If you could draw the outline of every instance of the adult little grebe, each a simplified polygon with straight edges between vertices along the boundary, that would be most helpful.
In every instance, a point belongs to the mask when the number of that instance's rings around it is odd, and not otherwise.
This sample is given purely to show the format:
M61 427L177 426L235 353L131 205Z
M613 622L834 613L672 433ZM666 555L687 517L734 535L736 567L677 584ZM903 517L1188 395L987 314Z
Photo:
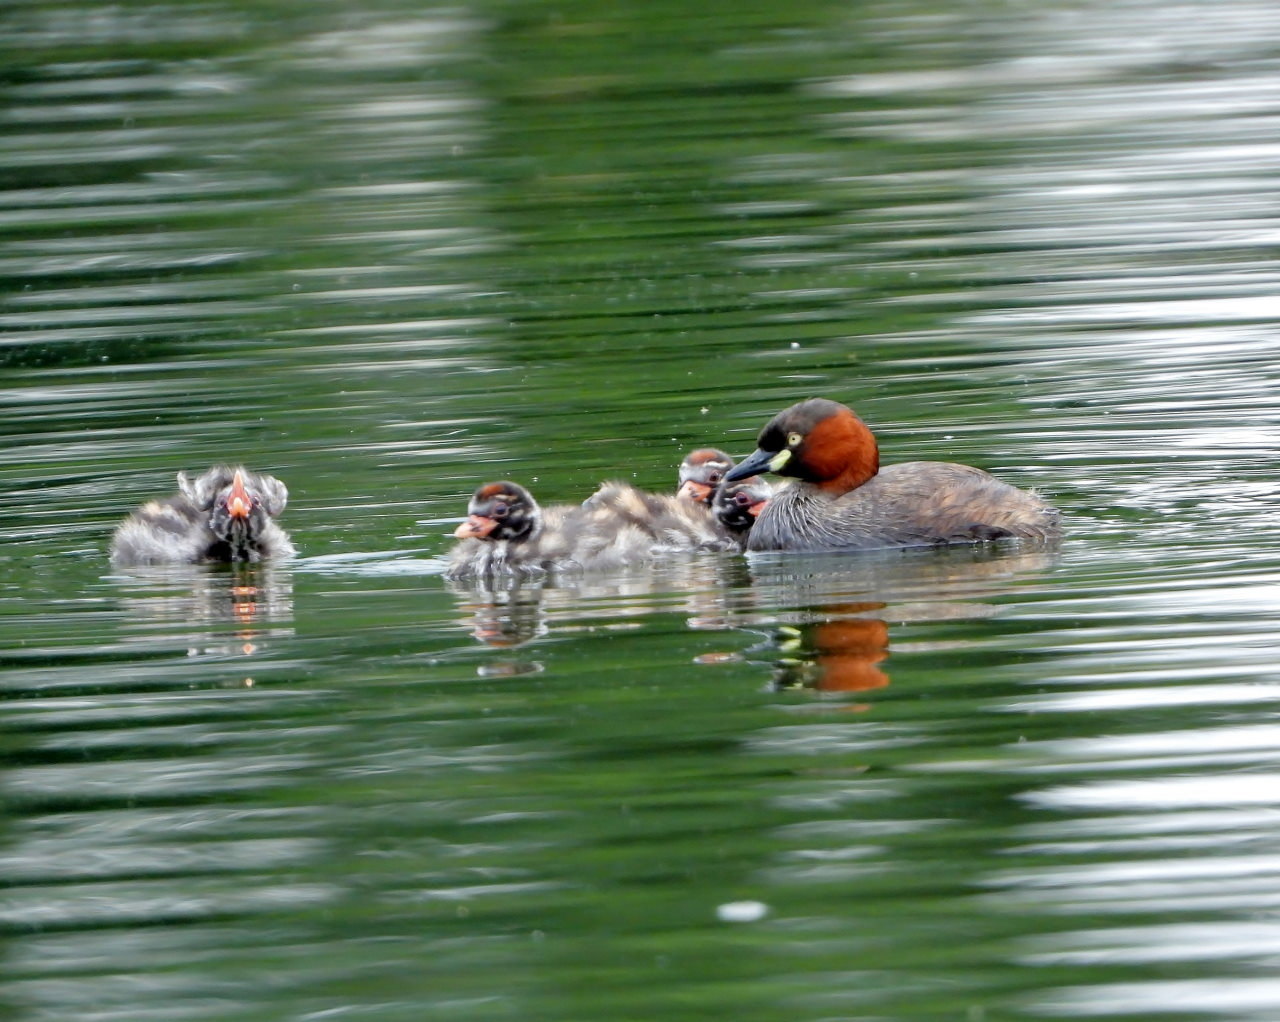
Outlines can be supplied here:
M286 533L272 520L285 509L288 491L284 484L270 475L252 473L240 467L215 466L193 480L181 471L177 475L180 494L163 500L148 502L130 515L116 530L111 545L111 561L116 567L209 562L255 562L270 558L293 556L295 549Z
M759 433L757 451L725 475L730 482L760 471L771 471L798 480L774 495L752 526L746 547L751 550L828 551L975 542L1013 537L1048 541L1060 535L1060 514L1036 495L1004 483L978 469L953 463L909 462L879 468L877 443L869 428L844 404L816 397L799 403L776 415Z

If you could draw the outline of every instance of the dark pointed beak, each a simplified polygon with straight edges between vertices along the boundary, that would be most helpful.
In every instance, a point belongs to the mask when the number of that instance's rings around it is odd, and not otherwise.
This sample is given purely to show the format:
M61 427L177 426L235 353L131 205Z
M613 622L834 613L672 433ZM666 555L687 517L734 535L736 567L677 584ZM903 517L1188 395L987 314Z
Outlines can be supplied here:
M724 477L724 481L731 482L770 471L770 461L776 456L777 452L770 452L758 448L753 454L730 470Z

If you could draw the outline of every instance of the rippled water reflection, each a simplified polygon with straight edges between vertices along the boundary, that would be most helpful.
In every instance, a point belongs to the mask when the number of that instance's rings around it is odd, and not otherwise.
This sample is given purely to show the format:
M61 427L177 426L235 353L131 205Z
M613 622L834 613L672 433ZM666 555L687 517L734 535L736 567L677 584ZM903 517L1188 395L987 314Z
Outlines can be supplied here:
M1280 16L1266 3L739 5L733 12L597 5L422 8L377 0L358 9L230 2L191 7L24 4L0 13L6 67L0 187L0 426L0 691L4 692L3 1011L13 1019L478 1018L1275 1018L1276 822L1276 444L1276 56ZM847 399L879 431L885 460L965 460L1050 496L1069 521L1061 548L921 551L826 559L706 556L639 573L483 588L440 578L452 526L481 479L515 477L549 500L579 500L609 476L667 490L684 451L710 442L742 455L769 414L814 392ZM231 458L288 481L287 525L304 556L288 565L112 573L105 560L110 531L129 507L172 490L173 476Z

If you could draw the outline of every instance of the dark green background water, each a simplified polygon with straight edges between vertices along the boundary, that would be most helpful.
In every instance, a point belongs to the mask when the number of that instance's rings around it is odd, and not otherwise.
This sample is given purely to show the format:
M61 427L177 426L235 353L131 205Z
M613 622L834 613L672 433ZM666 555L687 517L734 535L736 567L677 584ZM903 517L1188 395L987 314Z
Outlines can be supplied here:
M1265 2L706 4L38 3L0 7L0 573L3 1015L18 1020L817 1019L1274 1019L1280 1011L1280 689L1276 323L1280 316L1280 10ZM514 476L547 500L578 501L609 476L667 490L684 450L710 442L742 455L769 414L812 393L847 400L878 430L885 460L958 459L1042 491L1067 513L1069 535L1059 552L942 551L815 560L712 557L622 577L495 592L448 588L439 559L476 483ZM285 521L304 556L272 570L110 574L105 549L118 518L189 471L226 459L278 474L292 490Z

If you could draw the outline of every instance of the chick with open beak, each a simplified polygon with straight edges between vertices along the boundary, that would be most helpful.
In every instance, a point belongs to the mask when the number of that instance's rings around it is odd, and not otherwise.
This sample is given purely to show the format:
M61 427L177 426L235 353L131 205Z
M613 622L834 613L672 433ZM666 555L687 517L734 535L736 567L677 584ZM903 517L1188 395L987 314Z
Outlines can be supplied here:
M162 500L151 501L136 510L118 527L111 545L111 562L118 567L164 564L215 562L251 562L291 556L296 552L286 532L273 521L286 507L288 491L283 483L271 476L251 472L241 467L215 466L194 479L179 471L178 476L179 494Z

